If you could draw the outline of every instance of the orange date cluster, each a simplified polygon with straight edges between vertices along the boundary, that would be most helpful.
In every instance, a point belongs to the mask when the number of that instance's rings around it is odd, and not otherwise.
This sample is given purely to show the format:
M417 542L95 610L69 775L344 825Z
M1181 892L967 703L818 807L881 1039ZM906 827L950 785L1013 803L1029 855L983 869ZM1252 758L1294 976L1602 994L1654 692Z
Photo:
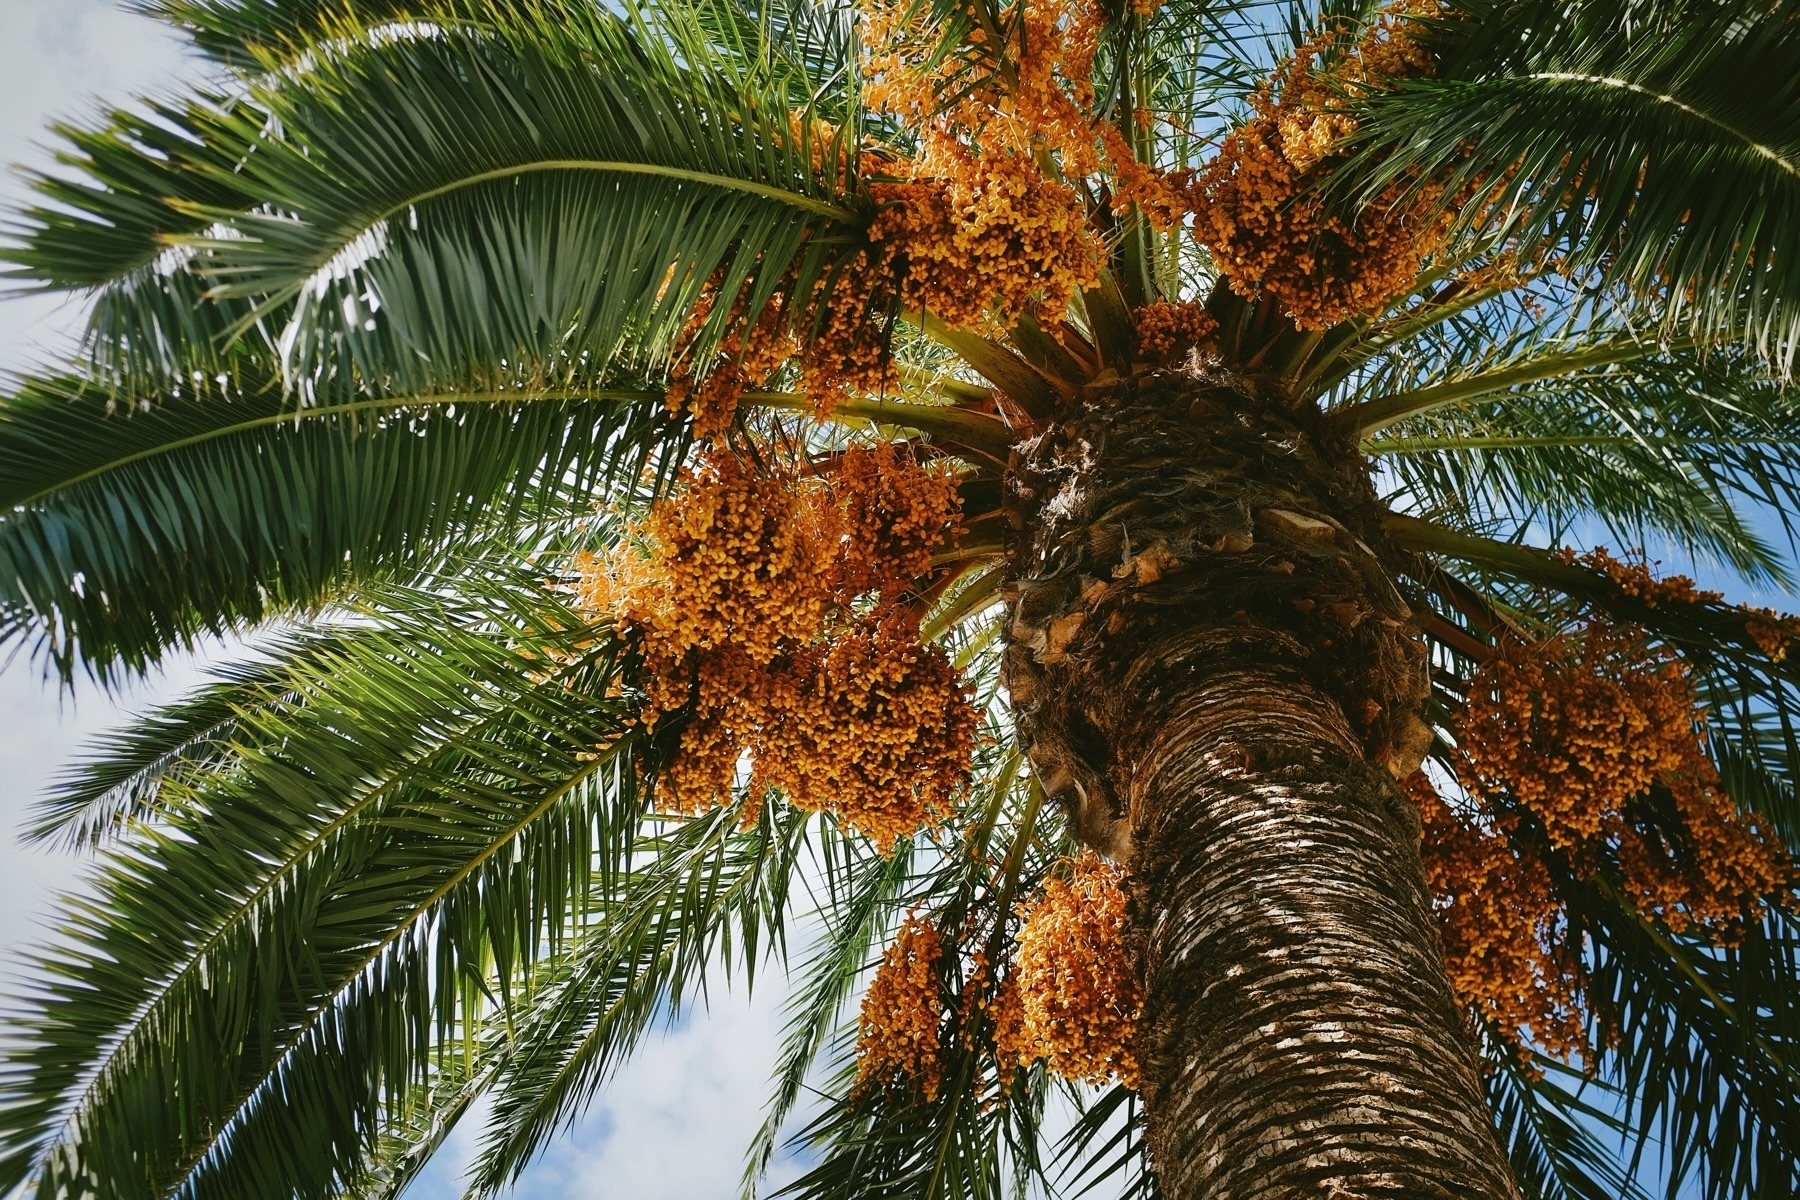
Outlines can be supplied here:
M1121 868L1088 851L1069 864L1066 874L1052 874L1038 899L1024 909L1014 960L994 1006L995 1047L1004 1072L1042 1058L1050 1069L1067 1078L1098 1085L1115 1079L1135 1087L1138 1070L1133 1041L1142 1000L1140 987L1122 942L1127 909Z
M942 1049L947 1031L973 1044L972 1027L988 1021L998 1079L1004 1089L1021 1068L1037 1062L1068 1079L1099 1086L1115 1080L1136 1087L1137 1065L1133 1044L1142 995L1122 941L1126 911L1122 869L1089 852L1065 862L1046 880L1039 897L1020 907L1014 959L996 981L984 951L975 954L956 1006L957 1027L950 1024L948 948L934 924L910 915L874 977L862 1003L857 1047L859 1088L871 1081L916 1087L934 1097L943 1077Z
M646 723L672 716L684 721L674 756L657 775L658 803L666 811L691 814L732 802L744 760L751 764L744 819L753 820L767 788L777 787L796 805L824 810L886 847L944 813L967 781L979 716L942 649L920 642L918 616L901 599L937 548L957 537L959 508L954 476L919 463L905 447L851 447L815 476L761 472L727 454L711 457L633 528L615 553L578 562L582 602L637 640L643 655ZM873 607L856 603L873 593Z
M1408 32L1416 12L1437 9L1429 0L1423 5L1406 4L1386 11L1362 38L1317 67L1335 39L1329 34L1302 47L1252 99L1252 118L1230 134L1196 181L1195 229L1235 291L1249 299L1266 292L1275 297L1300 329L1323 329L1405 293L1450 232L1455 205L1443 204L1444 188L1405 176L1387 183L1378 194L1352 203L1326 198L1313 186L1326 169L1346 157L1345 143L1358 129L1346 103L1360 92L1433 72L1434 60Z
M1467 705L1457 724L1456 770L1470 803L1453 809L1420 774L1409 783L1425 822L1424 865L1442 920L1446 957L1454 986L1463 1000L1518 1045L1528 1041L1566 1059L1590 1051L1578 945L1572 944L1566 910L1553 885L1552 864L1568 879L1611 879L1624 903L1674 932L1698 933L1717 944L1733 944L1769 904L1791 898L1794 866L1768 821L1732 802L1705 750L1705 723L1685 663L1642 630L1592 615L1578 626L1535 646L1505 645L1474 677ZM1596 564L1648 600L1670 604L1698 597L1688 580L1653 581L1645 570L1609 559Z
M944 948L937 930L929 920L909 915L887 951L865 995L860 1014L857 1048L857 1089L878 1085L917 1084L928 1098L935 1098L942 1082L943 1066L940 1054L941 1029L946 1013L937 971Z
M1452 213L1475 194L1403 173L1370 196L1328 197L1315 185L1348 159L1358 126L1349 104L1360 95L1433 72L1436 63L1416 35L1418 18L1438 14L1437 0L1399 0L1360 32L1327 31L1301 47L1253 96L1250 119L1226 136L1209 162L1158 166L1153 111L1106 112L1094 83L1107 14L1097 0L1015 0L987 17L972 8L960 37L947 39L927 7L904 0L862 0L858 12L866 106L895 121L906 136L887 144L846 145L837 128L796 115L795 131L822 175L848 180L868 219L860 242L835 253L834 267L802 295L790 275L756 314L740 313L701 362L691 345L719 297L705 300L671 372L668 408L691 417L697 438L715 442L729 430L744 392L765 387L785 368L822 415L856 392L886 393L896 385L886 351L895 319L921 316L955 328L998 334L1027 314L1062 321L1079 293L1096 285L1117 220L1133 213L1161 232L1191 231L1231 289L1246 298L1272 296L1298 328L1322 329L1406 295L1451 233ZM1210 330L1184 305L1151 300L1139 317L1140 336L1153 360L1203 340ZM1157 5L1138 4L1138 19L1151 19Z

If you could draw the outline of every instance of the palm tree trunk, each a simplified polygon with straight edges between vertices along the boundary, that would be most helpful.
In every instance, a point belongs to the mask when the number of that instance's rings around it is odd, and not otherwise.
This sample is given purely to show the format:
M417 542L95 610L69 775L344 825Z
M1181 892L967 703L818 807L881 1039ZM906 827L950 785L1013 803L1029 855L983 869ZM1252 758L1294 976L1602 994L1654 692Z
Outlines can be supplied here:
M1371 765L1337 705L1294 673L1222 647L1210 663L1189 643L1195 686L1141 697L1139 710L1151 715L1132 769L1129 805L1134 825L1133 908L1146 1001L1138 1039L1150 1150L1165 1195L1180 1200L1264 1197L1509 1197L1515 1193L1484 1102L1468 1041L1446 981L1420 869L1417 812L1386 771Z
M1382 540L1379 506L1359 456L1305 407L1243 379L1145 372L1111 385L1019 451L1013 465L1012 607L1005 675L1021 735L1046 790L1066 805L1084 842L1130 864L1134 948L1146 987L1139 1054L1152 1163L1169 1200L1388 1197L1500 1200L1517 1194L1480 1088L1471 1040L1451 995L1424 886L1417 814L1394 780L1415 768L1430 736L1420 717L1428 689L1422 640L1394 583L1397 554Z

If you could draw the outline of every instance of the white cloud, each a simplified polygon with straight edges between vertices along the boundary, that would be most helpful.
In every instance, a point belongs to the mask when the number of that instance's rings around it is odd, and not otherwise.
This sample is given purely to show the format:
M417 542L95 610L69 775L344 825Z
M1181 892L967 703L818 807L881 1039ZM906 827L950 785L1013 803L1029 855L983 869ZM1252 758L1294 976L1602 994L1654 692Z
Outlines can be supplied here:
M54 121L89 121L111 104L129 102L134 96L163 94L187 67L182 44L171 30L105 0L0 0L0 162L41 170L51 166L54 137L49 128ZM17 370L40 363L66 344L83 319L80 305L49 296L9 297L0 302L0 369ZM8 170L0 182L0 200L9 210L31 195L19 176Z
M716 993L713 1007L649 1042L595 1103L577 1129L528 1173L518 1190L519 1200L682 1200L711 1196L725 1200L738 1195L744 1152L763 1119L763 1103L781 1032L779 981L767 980L753 998ZM791 1167L779 1163L770 1180L777 1185L795 1174Z
M733 1200L739 1195L745 1151L760 1124L781 1032L781 981L770 977L752 995L716 991L712 1008L648 1038L637 1056L599 1093L570 1129L525 1171L513 1194L516 1200ZM408 1200L450 1200L460 1194L459 1182L476 1153L486 1113L480 1109L469 1114L416 1185ZM803 1168L779 1148L761 1194L766 1195L797 1176Z

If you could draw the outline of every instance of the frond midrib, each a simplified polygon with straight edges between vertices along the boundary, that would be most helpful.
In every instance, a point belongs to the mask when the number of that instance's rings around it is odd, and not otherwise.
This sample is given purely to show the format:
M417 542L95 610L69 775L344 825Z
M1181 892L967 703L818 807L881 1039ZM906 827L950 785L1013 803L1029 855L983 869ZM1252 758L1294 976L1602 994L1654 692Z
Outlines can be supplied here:
M642 390L611 390L533 391L523 389L511 391L430 394L298 407L220 426L130 453L88 469L13 502L14 510L29 508L59 493L135 464L254 430L299 423L304 420L335 417L377 411L450 406L457 404L515 404L617 401L631 402L655 399L659 393Z
M1671 107L1730 137L1755 154L1768 160L1790 176L1800 179L1800 165L1728 122L1675 96L1621 77L1564 71L1541 71L1522 76L1526 80L1584 83L1626 91Z
M605 173L648 175L755 195L843 222L853 222L856 214L839 206L778 185L741 179L715 173L655 164L613 160L557 159L496 169L479 173L427 190L393 206L367 223L371 225L393 218L410 208L469 187L534 173L553 171L586 171Z

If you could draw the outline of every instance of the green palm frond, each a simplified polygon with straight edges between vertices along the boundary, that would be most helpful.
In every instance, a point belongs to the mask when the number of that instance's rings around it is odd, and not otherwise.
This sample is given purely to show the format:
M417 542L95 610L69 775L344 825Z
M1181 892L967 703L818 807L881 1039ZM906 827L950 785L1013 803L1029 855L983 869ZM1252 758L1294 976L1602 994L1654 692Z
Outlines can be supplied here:
M1541 246L1563 256L1571 275L1590 270L1655 302L1656 320L1670 331L1729 329L1766 360L1788 370L1800 345L1800 169L1800 51L1790 33L1791 4L1756 8L1633 0L1585 0L1567 6L1538 0L1464 0L1438 34L1448 62L1436 76L1364 98L1364 130L1385 180L1443 167L1455 180L1483 179L1503 186L1501 207L1508 229L1531 253Z
M1501 1135L1524 1194L1531 1200L1646 1200L1648 1194L1605 1140L1623 1141L1629 1130L1617 1113L1624 1100L1605 1086L1555 1062L1535 1062L1528 1068L1520 1063L1512 1046L1490 1042L1485 1059L1487 1092Z
M1618 1038L1599 1067L1615 1088L1633 1128L1634 1164L1652 1147L1660 1147L1671 1179L1687 1179L1707 1200L1783 1194L1800 1174L1800 993L1800 935L1789 916L1777 913L1750 929L1740 947L1719 949L1659 929L1598 887L1587 903L1572 909L1572 918L1597 948L1588 987Z
M872 1092L830 1106L795 1138L795 1144L815 1146L823 1153L821 1162L775 1195L812 1200L1003 1200L1022 1191L1027 1180L1043 1177L1038 1159L1042 1098L1049 1084L1038 1070L1025 1099L1001 1097L981 1080L985 1066L975 1048L960 1047L944 1055L944 1082L934 1100L915 1095L883 1096ZM835 1079L834 1094L841 1096L853 1089L853 1066Z
M503 1192L547 1141L577 1117L612 1073L658 1022L675 1019L704 994L709 972L750 971L786 922L793 877L813 823L808 813L784 809L766 811L756 828L740 831L736 812L724 811L646 836L634 849L650 861L622 878L596 918L587 925L524 1010L511 1016L506 1034L517 1048L505 1058L492 1084L493 1112L470 1178L471 1197Z
M927 912L948 937L970 937L991 963L1003 960L1016 905L1070 847L1065 832L1040 819L1046 801L1039 785L1023 776L1017 752L989 756L960 818L931 843L888 863L865 859L827 894L822 909L829 935L814 942L806 985L792 1003L777 1101L752 1157L746 1182L752 1183L765 1162L779 1118L791 1110L781 1099L821 1063L836 1063L829 1087L832 1102L790 1139L796 1150L822 1157L817 1165L777 1195L805 1197L982 1198L1021 1194L1031 1180L1047 1186L1042 1128L1050 1082L1041 1068L1020 1072L1009 1088L1001 1089L987 1026L972 1007L949 1016L951 1030L942 1054L943 1082L935 1097L923 1096L916 1084L860 1085L848 1051L855 1041L855 1023L835 1021L848 989L872 963L851 957L878 924L882 942L908 907ZM946 955L938 969L953 973L957 955ZM823 1036L836 1023L835 1037Z
M214 773L228 773L234 765L233 741L245 714L292 696L291 681L278 652L267 660L221 665L215 681L96 743L37 806L37 822L28 832L34 839L57 840L71 847L96 848L137 823L173 817L179 810L180 798ZM309 641L355 635L333 631L307 635Z
M120 836L103 856L94 899L70 903L65 938L45 959L50 975L9 1059L3 1166L8 1184L32 1177L42 1196L94 1171L108 1195L244 1196L280 1189L318 1196L355 1161L382 1108L477 1005L543 954L576 919L599 860L618 863L634 841L637 809L620 702L604 698L614 659L569 611L554 608L529 576L466 593L460 606L439 596L393 592L379 632L301 648L287 659L290 700L245 713L232 745L237 766L207 781L164 820Z
M736 817L728 812L671 827L651 824L633 850L646 864L596 882L590 906L559 952L536 967L526 988L436 1051L425 1082L412 1084L403 1103L382 1116L374 1148L335 1200L396 1200L479 1097L491 1096L494 1105L468 1187L473 1197L502 1191L556 1133L576 1118L617 1067L657 1025L679 1018L705 988L708 968L719 964L718 946L736 935L752 957L761 935L745 933L762 925L778 936L786 890L795 850L817 824L788 811L750 831L734 829Z
M639 391L550 394L508 389L392 398L362 397L295 410L274 379L198 382L165 403L132 403L78 380L35 380L0 404L0 461L7 511L0 519L0 634L35 637L65 675L82 665L102 677L157 661L165 651L286 612L316 607L353 579L428 573L457 538L528 524L548 505L563 519L617 471L635 468L662 438L677 452L681 443L662 427L656 394Z
M263 0L127 0L132 8L182 30L203 53L223 66L251 70L267 67L273 58L284 61L305 54L305 48L323 38L419 22L491 25L519 15L564 11L578 15L592 8L581 0L281 0L276 4Z
M205 89L186 101L147 101L143 111L115 110L92 126L58 125L54 131L68 144L58 152L58 161L68 173L43 173L26 176L48 203L24 210L14 221L12 242L3 255L11 264L10 276L43 288L69 290L100 287L136 273L173 270L179 255L169 253L170 240L204 231L212 219L200 210L248 208L259 200L233 170L242 151L232 131L240 121L256 120L256 113L243 99Z
M1060 1167L1059 1182L1065 1180L1071 1200L1102 1190L1123 1200L1161 1200L1161 1192L1150 1166L1143 1138L1143 1111L1136 1092L1120 1083L1094 1097L1075 1095L1078 1117L1056 1146L1056 1162Z
M1643 546L1650 537L1663 537L1685 553L1724 562L1747 576L1781 580L1784 557L1757 533L1755 515L1800 512L1800 480L1793 467L1800 399L1731 352L1686 351L1581 369L1410 417L1365 440L1364 450L1379 457L1401 502L1426 512L1455 511L1507 528L1539 527L1558 540L1578 523L1596 521L1623 546Z
M712 68L704 44L674 45L604 11L533 9L488 29L384 26L361 39L322 39L310 45L304 67L256 79L240 102L206 96L182 117L179 160L164 162L142 129L121 119L80 139L88 180L42 182L56 204L31 211L13 258L23 276L47 286L123 287L159 259L203 278L209 297L250 304L235 333L262 319L281 354L286 383L306 399L350 387L355 377L410 391L486 377L501 362L560 379L629 352L648 364L665 355L708 281L757 310L795 263L802 294L820 277L827 238L856 230L852 180L813 170L814 135L796 136L787 87L756 92L754 80ZM94 226L115 227L113 252L97 260L87 247ZM722 327L731 306L720 305L710 328Z
M331 1200L398 1200L431 1162L433 1157L490 1085L505 1043L489 1033L489 1023L483 1023L479 1033L471 1030L463 1039L442 1046L426 1069L424 1081L411 1084L397 1103L391 1103L372 1147L354 1167Z
M785 89L791 106L797 110L812 108L834 113L855 111L859 81L853 66L856 54L854 9L847 5L814 3L809 0L698 0L690 5L653 7L645 17L680 44L705 46L705 57L777 90Z
M216 296L192 264L160 263L133 269L100 287L94 294L76 372L87 386L105 390L116 408L131 409L172 403L227 380L279 378L280 349L275 340L293 312L292 303L260 312L253 300ZM350 395L367 395L369 389L351 390Z
M1442 513L1436 522L1401 513L1388 513L1382 525L1400 548L1433 557L1433 569L1453 578L1466 573L1462 583L1469 594L1482 596L1501 607L1522 604L1543 613L1569 601L1588 604L1624 622L1641 626L1702 663L1711 661L1754 670L1759 681L1757 695L1767 696L1766 684L1796 678L1796 668L1785 658L1773 662L1751 634L1748 624L1755 615L1712 594L1684 603L1654 604L1630 593L1608 575L1554 553L1514 541L1502 541L1453 527L1462 514ZM1521 585L1540 589L1535 601L1518 591Z
M1472 362L1433 362L1429 368L1429 382L1425 386L1388 391L1332 411L1332 423L1360 437L1367 437L1409 417L1426 414L1499 393L1514 392L1534 384L1622 364L1632 364L1652 358L1663 348L1629 332L1608 336L1602 331L1589 329L1572 338L1558 339L1537 333L1510 345L1487 346L1479 339L1466 340L1461 348L1463 355L1484 350L1488 352ZM1359 390L1369 391L1371 383L1421 372L1422 364L1408 356L1390 356L1378 373Z
M844 1012L881 940L889 934L892 914L898 907L903 889L912 882L912 856L908 847L884 861L870 861L870 851L846 839L840 855L821 854L818 872L824 879L814 886L825 893L820 930L790 995L786 1026L776 1065L768 1111L748 1153L744 1181L744 1200L753 1200L785 1126L801 1098L811 1072L841 1026Z

